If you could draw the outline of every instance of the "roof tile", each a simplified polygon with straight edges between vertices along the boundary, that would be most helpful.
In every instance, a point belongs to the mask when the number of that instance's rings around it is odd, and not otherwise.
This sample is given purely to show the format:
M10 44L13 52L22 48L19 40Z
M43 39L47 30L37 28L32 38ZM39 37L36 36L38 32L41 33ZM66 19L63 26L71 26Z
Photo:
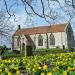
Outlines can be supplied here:
M44 26L31 28L18 29L15 33L14 35L23 35L21 34L27 35L40 34L49 33L54 32L52 33L60 32L64 32L65 28L67 24L68 23L63 23L65 24L59 24L48 26Z

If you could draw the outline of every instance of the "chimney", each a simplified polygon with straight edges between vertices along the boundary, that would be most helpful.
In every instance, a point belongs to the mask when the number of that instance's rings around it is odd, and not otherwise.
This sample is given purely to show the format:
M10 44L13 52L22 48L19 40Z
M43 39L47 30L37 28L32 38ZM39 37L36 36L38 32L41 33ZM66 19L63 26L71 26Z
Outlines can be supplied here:
M21 29L20 25L18 25L18 29Z

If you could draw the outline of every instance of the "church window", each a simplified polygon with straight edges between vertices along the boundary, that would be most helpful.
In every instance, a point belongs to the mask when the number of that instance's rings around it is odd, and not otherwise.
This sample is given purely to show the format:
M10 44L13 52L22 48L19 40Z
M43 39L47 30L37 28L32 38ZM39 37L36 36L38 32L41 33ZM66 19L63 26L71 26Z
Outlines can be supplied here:
M38 46L43 46L43 38L40 34L38 37Z
M50 39L50 45L55 45L55 38L53 34L51 32Z

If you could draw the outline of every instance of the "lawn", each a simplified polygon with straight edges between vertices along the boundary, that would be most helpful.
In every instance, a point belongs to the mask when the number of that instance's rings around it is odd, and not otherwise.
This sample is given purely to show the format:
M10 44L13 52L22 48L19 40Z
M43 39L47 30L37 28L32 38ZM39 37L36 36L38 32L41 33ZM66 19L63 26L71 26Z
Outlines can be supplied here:
M75 52L70 52L72 53L64 53L50 54L42 55L44 56L39 55L28 57L23 57L11 58L3 60L0 60L0 75L22 75L20 74L26 75L30 74L31 75L75 75Z
M41 48L37 49L34 51L33 52L34 55L40 55L51 54L62 53L66 53L70 51L67 49L63 49L65 50L58 48L47 48L49 49L45 48Z
M39 49L34 50L36 51L32 51L34 52L30 51L29 49L27 53L29 56L31 53L31 52L33 53L31 54L34 55L41 55L52 54L61 53L65 53L69 52L68 49L62 50L64 49L56 48L51 49L49 48L50 49L44 48L46 49L41 48ZM2 50L0 50L0 54L4 59L7 58L17 57L21 57L25 56L24 53L25 52L20 53L10 50L3 50L3 54L1 55Z

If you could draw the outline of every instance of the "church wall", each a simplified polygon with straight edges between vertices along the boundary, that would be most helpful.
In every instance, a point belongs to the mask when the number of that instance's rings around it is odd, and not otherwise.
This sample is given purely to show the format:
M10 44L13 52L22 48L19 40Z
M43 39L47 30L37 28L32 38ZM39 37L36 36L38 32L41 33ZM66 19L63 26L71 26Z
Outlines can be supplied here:
M43 36L43 46L38 46L38 37L40 34L36 34L34 35L30 35L30 36L35 43L36 44L36 48L46 48L45 42L46 38L46 34L41 34ZM36 37L36 40L34 40L34 37Z
M66 32L62 32L61 35L62 33L62 44L66 47L64 48L68 48L67 41L67 36Z
M49 48L56 48L56 38L55 33L52 33L54 35L55 39L55 45L53 46L50 45L50 37L51 33L46 33L48 34L48 40Z
M56 48L57 47L62 48L63 44L64 45L66 49L67 47L67 37L65 32L60 32L56 33L53 33L53 34L55 38L55 46L51 46L50 43L50 34L52 33L47 33L48 35L48 42L49 48ZM34 35L30 35L31 38L35 44L37 49L40 48L47 48L47 38L46 34L41 34L42 35L43 37L43 46L38 46L38 37L40 34L35 34ZM17 37L19 36L14 36L14 50L20 50L20 47L17 46ZM26 49L26 42L27 40L23 34L21 37L20 35L21 39L21 48L22 50L22 45L24 42L25 46ZM36 39L33 38L36 37Z
M27 40L23 34L21 37L21 45L22 43L26 44L26 40Z
M22 46L23 48L23 44L25 44L25 48L24 46L25 50L25 56L26 54L26 43L27 39L26 39L25 35L21 35L20 38L21 36L21 46L20 51L23 50Z
M52 33L47 33L48 35L48 42L49 48L54 48L58 47L62 48L63 44L64 45L66 49L67 47L67 37L65 32L60 32L56 33L53 33L53 34L55 38L55 46L51 46L50 43L50 34ZM38 46L38 37L40 34L35 34L36 35L30 35L30 36L35 43L36 44L36 48L47 48L47 46L46 42L47 38L46 34L41 34L42 35L43 37L43 46ZM35 42L34 37L36 37L36 41Z
M14 50L19 50L19 49L17 45L17 40L18 36L14 36Z
M26 39L24 35L23 35L19 37L21 37L21 38L19 46L17 44L17 40L18 36L14 36L14 50L19 50L19 52L21 48L22 50L22 45L24 42L25 46L26 46ZM20 47L20 45L21 45L21 46ZM25 48L26 48L26 47L25 47Z
M65 45L65 47L67 47L67 40L66 40L67 38L66 38L66 35L65 32L58 32L58 33L53 33L54 37L55 37L55 46L50 46L50 42L49 42L49 48L56 48L56 47L59 47L62 48L63 45ZM51 33L48 33L48 36L50 36ZM50 40L49 41L50 41Z

